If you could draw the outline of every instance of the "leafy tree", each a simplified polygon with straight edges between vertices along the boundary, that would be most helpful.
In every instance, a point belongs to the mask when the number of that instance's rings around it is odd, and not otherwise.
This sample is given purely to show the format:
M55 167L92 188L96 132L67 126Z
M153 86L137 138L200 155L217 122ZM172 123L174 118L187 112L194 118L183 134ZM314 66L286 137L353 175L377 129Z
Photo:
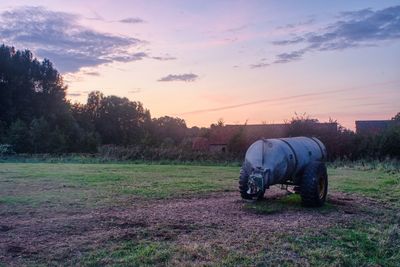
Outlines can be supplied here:
M7 128L5 122L1 121L0 122L0 144L4 143L5 141L6 143L6 130Z
M287 134L292 137L297 136L317 136L318 132L317 134L316 124L319 123L318 119L314 118L307 114L306 113L300 114L295 113L295 115L291 120L289 123L289 129Z
M238 155L241 159L244 155L246 151L248 146L247 141L245 135L245 126L247 125L247 121L246 124L238 129L237 131L228 141L227 147L229 152L238 157Z
M140 102L129 101L129 99L115 96L109 96L105 97L100 91L93 91L88 95L88 99L86 105L75 104L72 108L72 112L77 120L85 129L91 131L93 128L99 135L103 144L132 145L139 145L146 136L146 129L145 125L151 120L149 111L145 109Z
M11 125L8 132L8 143L12 145L15 152L19 153L24 152L31 152L32 150L32 145L30 141L29 130L28 126L21 120L18 119L13 123Z
M187 134L187 128L186 124L184 120L179 118L175 118L167 116L162 117L158 118L152 120L153 127L152 128L152 133L153 139L157 145L161 143L165 145L163 146L168 146L179 145Z
M84 132L80 142L80 152L84 152L89 153L97 152L97 149L100 143L100 137L98 133L93 131L91 132Z
M214 127L221 127L225 126L225 123L223 118L219 118L221 119L218 119L217 123L213 124L215 123L211 124L210 128L211 126L211 128Z
M73 126L73 123L65 123L74 121L69 110L69 104L65 99L65 93L66 87L64 84L61 76L49 60L46 59L40 62L35 58L29 50L21 51L17 51L12 47L2 45L0 48L0 119L3 128L7 129L8 137L17 147L16 152L40 152L47 151L48 145L44 142L49 142L49 138L41 138L46 135L45 131L52 131L57 128L57 133L67 136L72 131L68 127ZM29 147L21 138L29 135L29 129L35 130L32 134L35 139ZM16 144L16 140L21 140L22 144ZM24 135L21 131L23 129L27 131Z
M395 121L400 121L400 112L399 112L391 119Z
M64 86L62 78L56 69L54 69L52 63L46 59L41 62L34 58L32 54L29 50L21 51L17 51L12 47L2 45L0 48L0 121L4 121L8 126L13 122L19 119L29 124L35 118L46 117L50 115L55 116L59 114L68 112L68 105L65 99L65 94L66 86Z
M33 151L35 153L41 153L48 152L49 148L50 134L50 129L48 124L46 120L42 117L39 119L34 119L30 124L30 139L32 143Z
M396 158L400 159L400 126L394 126L387 130L381 137L379 150L381 155L381 157L387 157Z
M101 143L101 139L100 135L96 131L93 118L92 117L92 113L88 111L87 105L77 103L72 105L71 106L71 112L76 122L79 126L78 132L79 138L79 147L78 151L83 152L97 152L97 146Z
M49 139L50 140L49 143L50 143L49 152L54 153L60 153L67 152L68 150L67 141L67 137L63 131L57 126L56 127L51 133Z
M391 119L394 121L385 132L378 136L378 149L381 158L386 157L395 158L400 159L400 112L399 112Z
M91 121L93 121L98 120L100 116L100 112L103 102L105 98L103 94L99 91L93 91L89 93L86 105L84 108L86 109L87 114L89 114Z

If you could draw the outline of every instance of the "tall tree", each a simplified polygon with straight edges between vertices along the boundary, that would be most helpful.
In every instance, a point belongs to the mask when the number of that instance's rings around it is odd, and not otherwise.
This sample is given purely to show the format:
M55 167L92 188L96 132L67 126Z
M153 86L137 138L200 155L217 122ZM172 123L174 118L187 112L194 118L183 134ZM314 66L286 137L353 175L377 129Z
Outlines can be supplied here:
M61 76L49 60L46 59L40 62L35 58L29 50L21 51L17 51L12 47L1 45L0 48L0 121L5 122L7 126L19 119L29 124L34 118L47 117L55 118L58 114L68 112L68 105L65 99L65 93L66 87L64 84Z
M166 145L178 145L184 138L188 132L186 124L183 119L166 116L163 117L152 119L153 124L152 131L153 139L157 145L163 143Z
M14 122L11 125L8 132L8 135L7 142L13 146L15 152L19 153L26 152L32 152L32 144L30 139L29 130L28 126L21 120L19 120L19 119Z
M20 152L47 152L50 147L55 148L52 150L59 150L55 145L43 144L50 140L63 140L66 145L62 147L68 152L77 137L72 134L77 132L79 127L74 120L70 111L70 106L65 97L66 86L64 84L61 76L48 59L45 59L41 62L36 59L29 50L21 51L17 51L12 47L1 45L0 48L0 125L10 138L5 138L14 142L18 139L16 133L17 132L25 127L27 131L32 130L34 135L35 143L30 143L35 147L27 147L27 143L17 149ZM39 139L49 135L50 131L52 138L45 141ZM55 134L63 135L56 138Z
M84 122L85 127L89 127L93 125L95 130L99 133L103 144L132 145L140 145L146 135L146 126L151 119L149 111L145 109L140 102L131 101L128 99L115 96L109 96L105 97L99 90L89 93L87 102L85 106L76 105L73 107L74 113L80 122Z

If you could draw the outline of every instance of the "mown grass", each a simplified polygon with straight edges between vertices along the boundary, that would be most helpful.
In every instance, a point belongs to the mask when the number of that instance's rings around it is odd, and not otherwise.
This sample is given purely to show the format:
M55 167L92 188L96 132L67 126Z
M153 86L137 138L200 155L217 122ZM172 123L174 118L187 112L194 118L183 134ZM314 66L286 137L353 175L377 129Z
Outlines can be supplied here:
M172 252L171 245L169 244L157 242L147 242L137 243L128 241L117 245L110 250L105 250L105 249L96 251L85 256L79 263L79 265L88 266L102 266L106 265L129 266L144 266L167 265L171 258Z
M278 240L277 248L267 256L264 262L272 266L283 266L304 265L303 261L312 266L399 266L400 258L400 172L389 172L375 169L371 170L365 170L345 168L329 168L330 191L342 192L371 198L381 203L378 209L374 207L364 207L364 212L372 215L372 219L360 217L356 220L321 230L313 229L302 229L296 234L283 234ZM291 211L314 212L328 213L337 210L335 204L330 202L329 197L326 205L318 210L301 208L301 198L297 195L289 195L281 198L246 204L245 208L253 212L266 215ZM277 257L273 254L279 253L283 246L289 254L296 255L297 261L290 257Z
M400 258L400 229L398 224L381 225L372 223L359 222L348 226L335 227L323 230L317 233L310 233L298 236L288 236L284 239L290 244L289 248L308 260L312 266L394 266L399 266Z
M221 245L217 245L211 248L210 247L200 246L187 247L169 242L146 241L137 243L130 241L125 242L110 246L104 249L89 253L82 258L77 264L84 266L129 266L181 266L181 262L205 262L199 266L211 266L208 263L218 259L213 266L253 266L255 260L261 262L262 257L252 257L241 251L233 251Z
M58 204L77 203L91 205L109 204L122 198L130 197L155 199L187 196L211 192L236 190L238 167L184 166L160 165L128 164L56 164L40 163L36 164L22 163L2 163L0 170L0 203L12 205L28 204L36 206L45 203Z
M320 230L310 228L301 230L295 235L282 233L277 245L280 249L285 246L285 250L297 256L300 263L302 259L312 266L399 266L400 258L400 174L396 172L390 172L374 170L358 170L346 168L330 168L329 173L331 191L342 192L368 197L382 203L375 207L364 207L364 212L372 216L368 218L361 217L353 221ZM301 200L298 195L291 195L280 198L247 204L246 208L251 211L266 215L281 212L294 211L330 213L338 208L328 200L325 206L317 210L305 209L301 207ZM291 266L299 264L299 262L293 261L293 257L278 257L269 254L266 261L271 266Z
M59 200L64 201L66 196L71 200L88 202L99 202L113 200L122 196L129 196L145 198L168 198L223 191L236 191L239 167L203 166L170 165L120 164L64 164L58 163L54 164L42 163L33 164L25 163L2 163L0 170L0 202L10 204L21 204L26 203L37 204ZM330 190L357 194L396 204L400 196L400 173L391 173L375 170L365 171L342 168L331 168L329 172ZM296 203L292 203L296 196L280 199L276 204L282 207L289 207Z
M174 160L168 159L157 160L131 159L126 159L103 157L98 154L63 154L58 156L49 154L18 154L14 155L7 155L9 156L0 155L0 163L48 163L79 164L130 164L163 165L177 165L200 166L224 166L237 167L241 166L242 162L229 159L223 159L217 160L212 158L208 159L185 160L179 159Z
M332 168L342 168L357 170L363 170L367 171L374 170L390 173L399 173L400 171L400 160L393 159L377 160L370 159L368 160L358 160L354 161L344 160L336 160L333 162L328 163L328 166Z
M373 214L367 218L360 217L352 221L348 221L323 229L309 227L273 236L274 246L265 251L265 245L255 237L253 246L249 247L245 244L235 249L224 247L222 239L220 245L209 247L199 245L186 247L171 241L156 241L151 238L128 241L116 241L106 245L101 249L87 252L80 258L73 265L90 266L110 265L117 266L142 266L165 265L176 266L180 261L187 262L203 260L208 264L223 266L236 266L275 265L288 266L308 264L312 266L397 266L400 261L400 211L400 173L377 170L365 170L346 168L328 168L330 192L342 192L373 199L381 203L378 211L376 207L364 207L369 210L365 214ZM1 163L0 168L0 207L17 211L22 208L40 209L44 206L54 206L57 211L76 207L90 209L102 206L117 206L130 205L128 199L154 200L159 199L189 197L204 197L214 192L236 191L239 167L135 164L15 163ZM298 215L315 212L324 215L335 211L341 217L340 208L328 198L326 205L319 209L307 209L302 207L299 195L294 194L243 205L247 212L270 216L295 212Z
M380 201L393 204L397 206L399 205L400 193L400 173L390 173L382 171L374 170L363 171L345 168L338 168L336 169L329 169L330 185L330 190L349 193L353 193L367 197L371 197Z

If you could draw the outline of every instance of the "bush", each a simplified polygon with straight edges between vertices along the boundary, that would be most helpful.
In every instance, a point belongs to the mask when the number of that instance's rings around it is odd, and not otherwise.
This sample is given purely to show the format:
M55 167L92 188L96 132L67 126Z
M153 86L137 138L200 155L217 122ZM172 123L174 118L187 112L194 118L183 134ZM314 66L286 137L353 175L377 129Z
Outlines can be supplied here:
M113 160L146 161L155 161L159 162L164 160L171 162L204 162L215 163L238 162L243 160L243 158L230 153L212 153L205 151L194 151L190 149L186 149L181 147L157 147L135 146L131 146L127 147L111 145L104 145L99 148L99 156L107 161Z
M9 144L0 144L0 156L14 155L15 153L14 149L13 151L13 146Z

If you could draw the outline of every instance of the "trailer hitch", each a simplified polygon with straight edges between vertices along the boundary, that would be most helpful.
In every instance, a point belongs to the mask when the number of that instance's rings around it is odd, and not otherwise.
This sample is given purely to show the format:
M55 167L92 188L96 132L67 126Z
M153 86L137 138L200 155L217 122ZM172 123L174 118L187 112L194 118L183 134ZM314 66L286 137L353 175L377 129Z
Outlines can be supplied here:
M247 193L250 194L256 194L260 192L265 190L268 186L266 188L266 184L268 185L265 180L267 176L266 177L267 169L259 168L258 168L254 170L249 177L248 182L248 189Z

